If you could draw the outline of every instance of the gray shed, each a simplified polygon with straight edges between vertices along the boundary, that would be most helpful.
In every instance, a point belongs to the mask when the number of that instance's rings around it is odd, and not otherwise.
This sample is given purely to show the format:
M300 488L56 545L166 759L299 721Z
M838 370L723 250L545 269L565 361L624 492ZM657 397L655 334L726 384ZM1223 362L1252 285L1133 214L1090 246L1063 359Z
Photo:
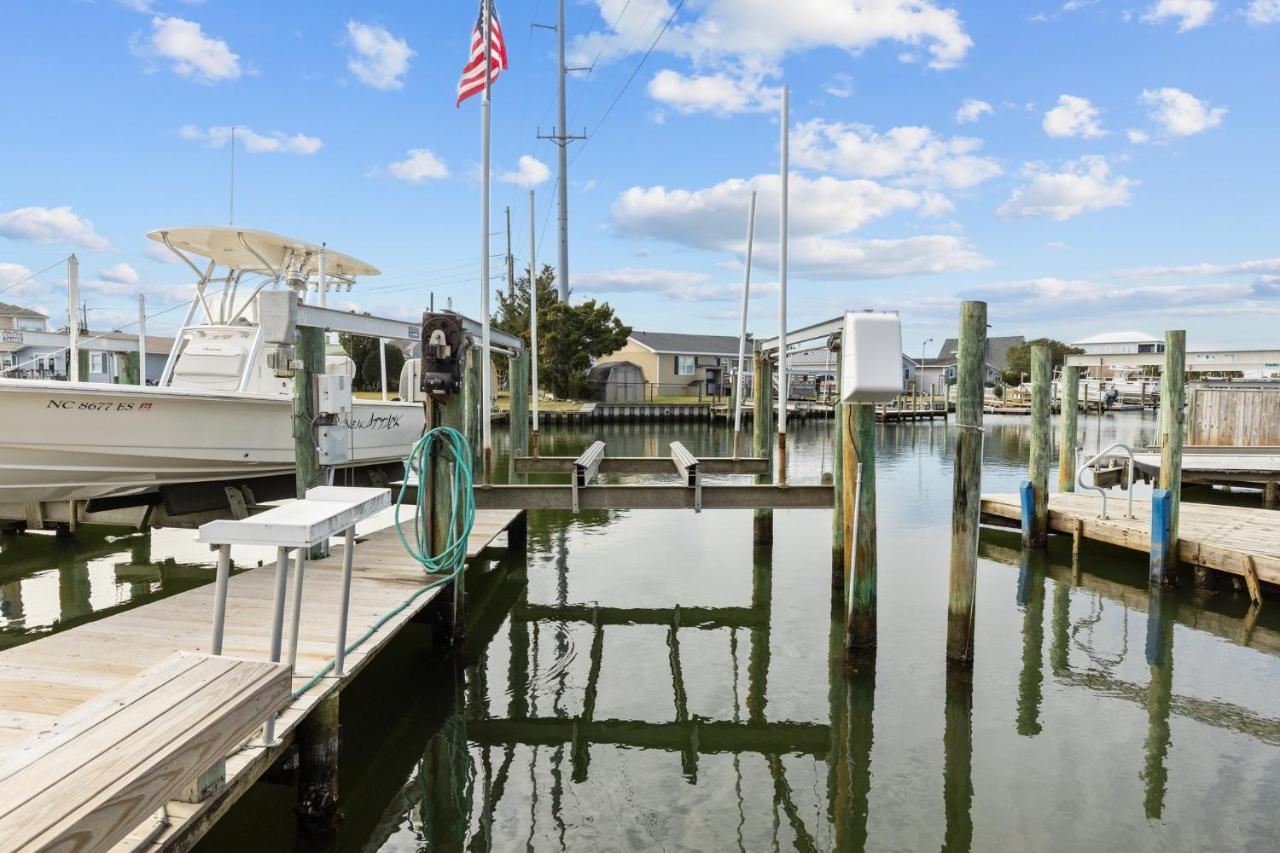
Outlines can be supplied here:
M645 399L645 382L642 369L636 364L626 361L612 361L596 364L588 371L587 382L592 392L592 399L599 402L622 402L641 401Z

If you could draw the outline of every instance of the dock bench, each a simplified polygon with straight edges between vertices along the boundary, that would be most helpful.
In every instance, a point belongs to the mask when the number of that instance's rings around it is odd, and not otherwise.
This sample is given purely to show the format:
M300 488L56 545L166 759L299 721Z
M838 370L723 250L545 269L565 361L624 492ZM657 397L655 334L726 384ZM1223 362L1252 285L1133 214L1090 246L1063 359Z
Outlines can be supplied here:
M237 747L290 701L291 679L287 665L179 651L119 686L64 714L0 766L0 851L71 851L89 853L111 849Z

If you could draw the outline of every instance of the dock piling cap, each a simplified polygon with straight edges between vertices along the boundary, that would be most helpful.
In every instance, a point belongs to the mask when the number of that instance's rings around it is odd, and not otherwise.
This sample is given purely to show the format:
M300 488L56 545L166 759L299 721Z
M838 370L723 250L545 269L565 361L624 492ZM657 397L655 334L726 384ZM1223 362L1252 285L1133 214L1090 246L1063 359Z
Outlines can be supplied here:
M318 273L320 245L266 231L228 226L191 226L156 230L148 233L147 237L163 245L166 234L170 244L176 249L211 259L228 268L267 273L255 252L279 271L290 256L300 259L300 270L304 275ZM329 275L345 277L375 276L381 274L379 269L358 259L325 247L326 271ZM254 250L249 252L241 241L241 237Z

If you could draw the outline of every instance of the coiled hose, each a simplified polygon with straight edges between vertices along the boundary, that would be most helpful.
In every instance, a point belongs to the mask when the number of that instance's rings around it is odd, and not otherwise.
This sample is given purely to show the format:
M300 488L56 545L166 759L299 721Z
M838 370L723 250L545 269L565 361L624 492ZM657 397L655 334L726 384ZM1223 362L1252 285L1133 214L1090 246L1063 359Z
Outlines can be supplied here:
M399 605L379 618L377 622L348 644L345 652L350 653L371 637L390 620L410 606L420 595L455 580L465 566L468 541L475 519L474 478L471 447L463 434L451 427L436 427L425 433L415 444L405 461L405 475L395 504L394 519L397 533L407 553L422 565L427 574L438 576L412 593ZM432 450L438 442L451 465L449 522L444 546L438 555L430 552L430 494L426 486ZM411 476L415 472L419 478L416 492L416 515L413 521L414 542L410 543L400 522L400 512L406 496ZM335 664L332 660L292 694L294 699L301 697L331 672Z

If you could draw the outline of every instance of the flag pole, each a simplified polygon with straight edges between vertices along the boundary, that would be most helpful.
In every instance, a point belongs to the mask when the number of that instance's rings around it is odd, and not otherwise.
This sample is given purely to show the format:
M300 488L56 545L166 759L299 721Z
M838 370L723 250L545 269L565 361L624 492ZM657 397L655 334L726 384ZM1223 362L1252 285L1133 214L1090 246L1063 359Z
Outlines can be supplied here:
M529 194L530 238L530 309L532 426L531 440L533 457L539 457L539 439L538 330L537 322L538 304L535 223L535 190L530 189Z
M752 191L750 199L745 257L745 269L741 308L741 322L737 372L734 424L733 454L736 459L738 452L738 442L741 431L742 413L744 394L744 373L745 369L749 290L752 264L753 244L756 208L756 192Z
M779 340L777 369L779 379L777 430L777 483L786 484L786 439L788 392L787 339L787 281L789 145L789 86L783 85L781 95L780 173L779 264Z
M483 484L491 483L491 461L492 457L490 356L491 338L489 298L490 162L490 115L491 45L491 15L490 0L482 0L482 20L484 43L484 87L482 104L481 139L482 178L481 279L482 346L481 351L481 413Z

